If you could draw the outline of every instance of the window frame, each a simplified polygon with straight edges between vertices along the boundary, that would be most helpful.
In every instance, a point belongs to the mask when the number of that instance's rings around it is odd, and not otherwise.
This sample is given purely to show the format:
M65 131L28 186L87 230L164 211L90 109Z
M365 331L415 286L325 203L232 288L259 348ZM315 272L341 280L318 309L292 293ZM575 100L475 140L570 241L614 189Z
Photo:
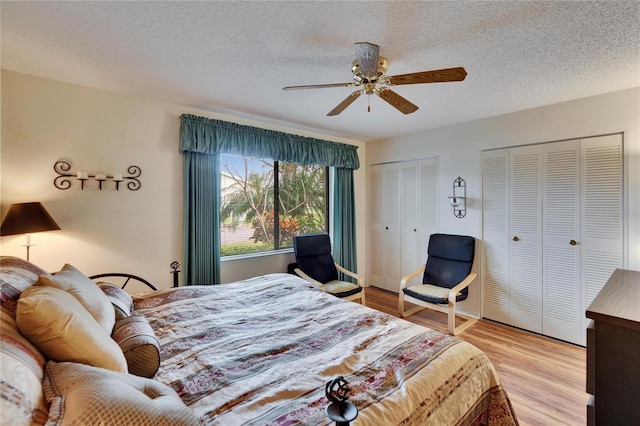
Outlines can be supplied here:
M267 256L289 253L293 252L293 247L287 247L283 248L279 247L280 217L280 205L279 201L280 183L280 163L292 163L298 165L310 165L303 163L282 161L239 154L221 154L225 155L254 158L262 160L268 160L273 162L273 176L274 232L274 238L273 249L269 250L239 254L227 255L220 254L220 261L228 261ZM331 189L330 182L331 170L331 166L313 165L324 169L324 177L325 181L324 192L325 205L324 206L324 232L329 233L331 205L330 199ZM221 214L220 221L221 228L224 219ZM221 168L220 175L225 173Z

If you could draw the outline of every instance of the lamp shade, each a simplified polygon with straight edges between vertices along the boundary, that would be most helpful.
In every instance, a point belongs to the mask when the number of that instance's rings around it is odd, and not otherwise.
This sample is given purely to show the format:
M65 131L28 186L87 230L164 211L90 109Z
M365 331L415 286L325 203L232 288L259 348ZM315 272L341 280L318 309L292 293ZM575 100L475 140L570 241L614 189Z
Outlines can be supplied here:
M32 233L46 231L57 230L61 229L55 221L42 205L40 202L24 203L12 204L0 227L0 236Z

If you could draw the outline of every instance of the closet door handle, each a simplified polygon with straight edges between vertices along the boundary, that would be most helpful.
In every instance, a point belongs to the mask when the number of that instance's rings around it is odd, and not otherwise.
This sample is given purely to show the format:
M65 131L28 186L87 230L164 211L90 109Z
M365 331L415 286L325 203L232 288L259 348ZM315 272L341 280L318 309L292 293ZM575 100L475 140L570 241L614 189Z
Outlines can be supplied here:
M576 241L572 239L572 241L571 239L569 243L572 247L573 246L577 245L577 242Z
M385 226L385 229L387 230L390 228L387 226Z
M519 241L519 237L518 236L514 236L512 240L516 242Z

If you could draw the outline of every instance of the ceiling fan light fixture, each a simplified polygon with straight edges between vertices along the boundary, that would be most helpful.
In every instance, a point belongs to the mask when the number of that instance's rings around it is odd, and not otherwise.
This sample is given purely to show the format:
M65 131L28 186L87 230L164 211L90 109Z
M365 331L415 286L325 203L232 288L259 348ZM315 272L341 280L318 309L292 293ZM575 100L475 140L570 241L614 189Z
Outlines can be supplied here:
M283 87L283 90L290 90L318 88L365 86L363 88L352 93L326 115L334 116L339 114L362 94L372 95L376 94L403 114L410 114L416 111L419 107L386 87L378 87L379 84L385 86L460 81L464 80L467 74L465 69L461 67L412 73L393 76L386 76L389 64L387 58L379 55L379 46L368 42L354 43L356 55L351 67L354 82L349 83L326 84ZM370 102L368 109L370 112Z

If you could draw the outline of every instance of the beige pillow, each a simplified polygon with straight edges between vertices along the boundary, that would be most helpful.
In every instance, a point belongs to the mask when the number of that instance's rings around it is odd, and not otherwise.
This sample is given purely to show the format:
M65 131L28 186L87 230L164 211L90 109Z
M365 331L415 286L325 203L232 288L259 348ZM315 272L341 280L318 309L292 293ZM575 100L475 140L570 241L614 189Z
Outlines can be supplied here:
M57 363L49 361L46 367L43 385L45 397L50 404L48 425L99 425L174 426L187 426L199 424L192 411L180 399L173 389L156 381L128 374L118 373L74 363Z
M127 372L127 366L125 358L118 345L93 318L75 297L65 291L51 287L31 287L22 292L17 308L17 322L20 332L49 359L57 361L73 361L122 372Z
M109 299L102 291L99 286L70 264L65 264L63 268L54 275L41 275L35 285L54 287L68 292L78 299L86 309L104 329L109 334L111 334L115 321L115 314L114 309Z

